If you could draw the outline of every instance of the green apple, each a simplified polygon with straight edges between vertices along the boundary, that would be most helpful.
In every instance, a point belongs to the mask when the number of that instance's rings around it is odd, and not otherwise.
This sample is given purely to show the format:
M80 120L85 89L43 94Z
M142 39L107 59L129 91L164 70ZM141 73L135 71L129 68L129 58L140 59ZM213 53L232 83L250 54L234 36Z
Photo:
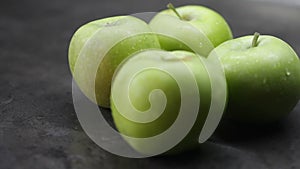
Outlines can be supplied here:
M300 96L300 62L294 50L285 42L275 37L266 35L258 37L260 36L257 32L254 36L246 36L225 42L214 50L209 57L217 55L220 59L223 65L225 71L228 87L229 96L228 105L225 117L241 122L262 124L277 121L283 118L292 110L299 100Z
M153 18L149 24L153 31L160 34L159 38L162 49L170 51L175 50L186 50L195 52L199 54L207 57L211 50L218 46L220 44L228 40L232 39L232 34L231 30L229 26L222 16L216 12L210 9L203 6L191 5L175 8L171 3L167 6L171 9L165 10L159 13Z
M85 95L100 106L108 108L111 104L109 102L111 81L114 71L123 60L138 51L151 48L160 48L160 47L157 37L152 32L149 26L144 21L132 16L117 16L113 17L97 20L84 25L77 30L71 40L69 48L69 62L71 71L76 82Z
M115 74L112 86L111 103L112 115L116 126L120 133L124 135L126 141L136 150L144 154L151 154L161 150L167 147L167 142L176 140L185 128L189 126L191 130L187 129L188 135L183 135L183 140L178 142L168 153L175 153L193 148L199 145L198 140L199 134L206 120L211 104L211 81L210 76L205 65L205 60L201 57L193 53L185 51L175 51L171 52L159 50L148 50L139 53L125 61ZM154 143L143 139L156 136L167 136L160 140L156 138ZM187 119L182 119L178 123L180 109ZM162 135L167 129L171 129L169 133L174 130L173 134L168 136ZM143 138L142 140L129 138L130 137L139 138ZM177 128L173 128L176 120ZM215 121L217 126L219 121ZM186 105L187 109L183 110Z

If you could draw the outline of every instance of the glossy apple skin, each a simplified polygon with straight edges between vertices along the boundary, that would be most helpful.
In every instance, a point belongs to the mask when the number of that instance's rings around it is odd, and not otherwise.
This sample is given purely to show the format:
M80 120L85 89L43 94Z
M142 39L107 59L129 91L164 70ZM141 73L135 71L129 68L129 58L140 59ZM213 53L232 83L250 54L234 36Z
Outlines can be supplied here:
M247 36L225 42L214 50L211 55L217 54L221 61L225 70L229 96L228 99L228 106L225 115L228 118L238 122L247 123L264 124L277 121L283 118L292 110L299 100L300 96L300 61L293 49L285 42L273 36L260 36L259 38L257 47L252 47L251 43L252 43L253 36Z
M143 138L155 136L163 132L171 126L175 120L178 114L181 102L181 97L178 85L172 77L164 72L157 70L151 70L146 70L134 77L131 81L129 92L129 96L130 100L137 110L144 111L150 108L149 97L150 92L155 89L160 89L165 93L167 100L167 105L162 115L157 119L148 123L140 123L129 120L122 115L117 109L112 98L111 99L111 106L113 119L119 132L127 136L139 138ZM198 138L208 113L211 99L211 88L209 76L203 64L197 55L186 51L175 51L172 53L182 58L178 60L157 56L151 51L145 51L146 53L137 54L129 59L123 64L130 67L143 62L150 62L154 63L159 67L172 67L177 66L176 62L183 60L186 65L191 69L195 77L200 95L200 109L195 123L188 135L178 144L173 148L167 152L169 154L181 152L195 147L199 145ZM116 74L115 79L119 79L123 80L129 78L127 71L122 66ZM142 153L147 153L145 149L146 145L141 145L136 142L127 140L134 149ZM179 78L186 79L184 75ZM183 112L188 115L190 112ZM129 110L121 109L125 112ZM121 84L112 84L116 86ZM113 86L111 90L115 90Z
M69 50L69 62L71 71L75 80L83 91L92 101L97 102L100 106L108 108L110 107L110 100L109 102L111 81L114 71L122 61L132 54L141 50L154 48L159 49L160 47L157 37L151 33L151 30L145 22L137 18L130 16L116 16L113 17L97 20L84 25L77 30L71 40ZM87 66L97 61L98 58L93 58L92 55L94 55L97 50L97 46L91 44L90 42L96 42L115 44L108 50L98 68L95 83L95 91L91 91L91 85L84 75L90 76L91 72ZM80 76L76 76L74 68L76 64L87 65L85 66L79 66L81 70L76 70L83 74ZM85 58L81 58L81 63L77 63L80 54L84 55ZM95 99L93 99L93 92L95 92ZM128 36L127 39L123 37Z
M114 16L116 17L111 17L97 20L87 23L79 28L74 34L70 42L69 49L69 55L68 53L69 61L69 65L72 73L74 72L74 68L78 57L80 52L88 40L93 36L95 32L110 23L113 23L125 17L123 16Z
M230 27L222 16L216 12L210 9L203 6L189 5L176 8L179 14L182 16L183 20L180 20L173 11L169 9L163 11L158 14L151 20L150 25L154 32L172 35L179 38L176 41L175 38L170 38L167 36L159 36L160 43L162 48L169 51L176 50L181 50L196 51L190 48L190 45L182 42L187 42L191 41L191 39L196 37L202 39L202 42L198 43L199 48L204 52L200 55L208 56L209 52L215 47L228 40L232 39L232 33ZM189 24L194 27L199 32L196 32L187 26ZM165 18L167 17L164 15L171 16L170 18Z

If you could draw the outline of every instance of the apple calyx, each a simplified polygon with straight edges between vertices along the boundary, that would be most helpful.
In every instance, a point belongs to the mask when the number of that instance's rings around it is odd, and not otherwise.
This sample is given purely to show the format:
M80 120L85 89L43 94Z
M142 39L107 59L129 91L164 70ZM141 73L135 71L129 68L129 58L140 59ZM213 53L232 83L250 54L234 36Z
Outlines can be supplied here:
M180 20L183 20L182 16L180 15L172 3L169 3L167 6L167 8L171 10L178 16Z
M255 31L252 43L252 46L253 48L258 46L258 39L260 35L260 33L256 32Z

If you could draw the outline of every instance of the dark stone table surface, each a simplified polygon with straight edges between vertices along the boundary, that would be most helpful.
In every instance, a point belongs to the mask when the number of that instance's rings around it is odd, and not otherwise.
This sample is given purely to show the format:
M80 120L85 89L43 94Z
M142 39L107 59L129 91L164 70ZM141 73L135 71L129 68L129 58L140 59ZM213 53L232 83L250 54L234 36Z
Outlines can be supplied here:
M245 126L229 124L227 121L223 121L212 138L200 150L175 156L140 159L129 159L110 154L99 147L84 133L78 121L73 107L71 90L72 78L69 71L67 58L68 44L73 33L79 26L91 20L108 16L150 11L154 12L163 9L169 1L163 0L130 0L31 0L11 0L0 2L0 169L119 169L139 169L143 168L172 169L186 168L191 169L197 168L214 169L224 168L233 169L293 169L300 168L300 103L288 117L279 123L268 126ZM228 0L224 1L212 0L195 1L188 0L184 1L174 1L174 5L193 4L203 4L220 12L228 21L232 28L235 37L254 33L255 30L265 34L271 34L279 37L290 43L293 48L300 54L300 5L273 3L243 0Z

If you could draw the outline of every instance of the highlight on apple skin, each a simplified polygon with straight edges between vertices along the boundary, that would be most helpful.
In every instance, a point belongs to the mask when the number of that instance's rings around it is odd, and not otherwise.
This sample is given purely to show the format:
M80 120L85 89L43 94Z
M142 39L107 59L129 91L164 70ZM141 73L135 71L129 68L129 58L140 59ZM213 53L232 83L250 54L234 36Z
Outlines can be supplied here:
M84 25L77 30L71 40L69 50L69 62L71 71L74 79L86 96L96 103L103 107L109 108L110 106L109 100L110 94L111 81L114 71L123 60L132 54L141 50L154 48L159 49L160 47L157 37L152 32L147 23L133 16L116 16L93 21Z

